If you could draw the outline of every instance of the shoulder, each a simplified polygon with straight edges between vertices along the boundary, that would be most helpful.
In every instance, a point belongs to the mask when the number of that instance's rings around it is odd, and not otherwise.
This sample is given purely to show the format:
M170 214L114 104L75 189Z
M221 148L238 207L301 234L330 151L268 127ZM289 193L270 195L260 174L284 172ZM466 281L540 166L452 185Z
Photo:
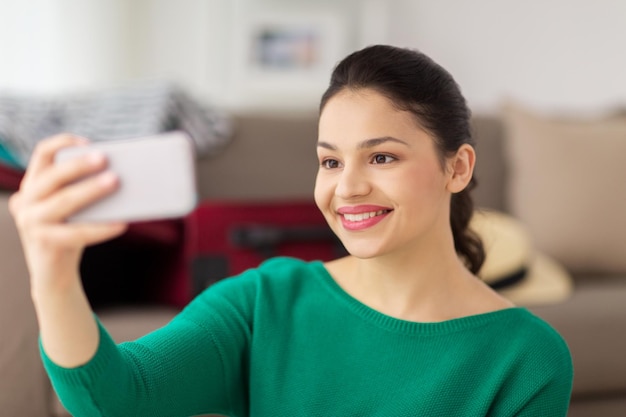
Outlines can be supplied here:
M574 371L570 351L565 341L557 331L547 322L526 309L518 308L509 320L502 323L498 333L494 335L499 346L501 361L498 367L502 388L495 410L502 408L508 410L516 410L514 415L549 415L562 414L561 410L566 410L572 388Z
M565 341L555 328L549 323L526 308L521 308L516 308L518 314L512 316L510 324L515 324L515 332L521 337L535 341L537 345L543 345L550 346L558 350L569 353L569 350Z
M546 321L535 314L527 308L523 307L514 307L514 308L503 310L502 318L499 323L500 331L504 331L510 341L524 345L527 343L538 347L545 346L556 350L569 352L566 342L554 327Z
M315 286L319 286L325 271L323 264L319 261L304 261L296 258L286 257L276 257L263 262L257 269L258 279L258 284L263 291L270 291L274 293L278 292L283 294L290 293L296 294L305 291L309 291Z
M248 270L238 275L224 279L214 284L205 291L206 294L218 293L222 295L225 293L233 293L266 291L271 288L280 288L284 289L290 286L297 286L312 280L310 278L321 274L323 270L323 266L321 262L309 261L304 261L299 259L287 257L277 257L266 260L257 267Z
M516 384L538 384L552 381L571 382L573 374L573 366L569 349L565 341L557 331L547 322L524 307L514 307L467 318L470 324L463 336L468 349L473 349L473 354L482 355L498 370L503 373L502 378L510 383L515 380Z
M275 257L265 261L259 265L258 270L261 274L266 274L279 275L283 274L287 275L291 275L295 273L308 272L313 273L316 263L315 261L304 261L300 259L289 257Z
M572 359L567 343L553 326L526 308L515 308L499 326L500 343L505 344L510 353L511 361L520 366L529 365L536 369L541 368L548 377L571 378L573 371Z
M249 269L237 275L220 280L203 291L184 309L186 317L197 316L201 317L210 312L214 314L223 313L234 316L251 317L258 306L278 303L287 304L292 299L307 290L304 286L320 280L310 279L321 272L323 268L321 262L308 262L292 258L283 257L267 260L257 267Z
M256 320L265 319L269 321L285 320L291 316L294 302L316 296L323 292L323 263L316 261L304 261L292 258L276 258L265 261L257 267L248 270L238 275L221 280L208 288L192 301L191 305L200 306L203 315L212 312L231 317L240 317L243 322L251 323Z

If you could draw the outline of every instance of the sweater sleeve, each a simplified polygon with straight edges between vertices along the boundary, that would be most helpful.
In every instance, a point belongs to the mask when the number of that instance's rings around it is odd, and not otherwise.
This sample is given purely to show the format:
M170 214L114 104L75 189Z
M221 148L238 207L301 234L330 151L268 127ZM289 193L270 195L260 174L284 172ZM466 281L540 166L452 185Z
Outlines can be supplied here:
M220 282L207 290L198 297L167 325L135 341L116 345L99 321L100 341L97 352L89 362L77 368L63 368L53 363L41 347L43 361L55 390L65 407L75 416L166 416L171 417L215 413L231 415L244 415L247 409L247 392L246 361L250 338L254 295L254 270L245 275Z

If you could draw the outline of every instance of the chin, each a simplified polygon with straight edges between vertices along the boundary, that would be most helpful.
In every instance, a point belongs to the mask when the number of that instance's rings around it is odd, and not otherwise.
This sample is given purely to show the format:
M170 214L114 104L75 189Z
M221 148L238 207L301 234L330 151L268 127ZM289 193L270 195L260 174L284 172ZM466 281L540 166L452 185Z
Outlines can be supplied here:
M371 259L384 254L384 253L381 249L370 244L365 243L343 242L345 248L350 255L357 258L362 259Z

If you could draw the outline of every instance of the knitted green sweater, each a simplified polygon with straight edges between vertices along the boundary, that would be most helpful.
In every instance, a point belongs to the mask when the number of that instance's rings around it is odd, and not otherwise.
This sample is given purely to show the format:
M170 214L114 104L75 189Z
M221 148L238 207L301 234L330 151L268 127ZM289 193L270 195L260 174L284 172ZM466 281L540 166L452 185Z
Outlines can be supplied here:
M287 258L279 258L266 262L258 268L215 284L199 296L168 325L136 341L116 345L102 327L100 345L94 358L84 366L68 369L57 366L42 352L45 366L63 403L75 417L117 416L184 417L207 413L217 413L233 416L426 416L430 417L509 416L549 417L566 415L572 383L572 364L567 345L550 326L523 308L515 308L436 323L417 323L391 318L364 305L343 291L328 274L321 262L304 262Z

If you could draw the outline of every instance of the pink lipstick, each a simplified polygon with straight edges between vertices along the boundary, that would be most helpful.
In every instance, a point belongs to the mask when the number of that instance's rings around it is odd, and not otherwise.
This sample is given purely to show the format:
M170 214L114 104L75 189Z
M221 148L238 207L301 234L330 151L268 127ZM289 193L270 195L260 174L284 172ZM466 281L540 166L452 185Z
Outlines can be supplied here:
M352 231L357 231L369 228L377 224L385 218L393 210L381 206L367 205L360 205L358 206L347 206L339 208L337 211L340 215L342 224L345 229Z

